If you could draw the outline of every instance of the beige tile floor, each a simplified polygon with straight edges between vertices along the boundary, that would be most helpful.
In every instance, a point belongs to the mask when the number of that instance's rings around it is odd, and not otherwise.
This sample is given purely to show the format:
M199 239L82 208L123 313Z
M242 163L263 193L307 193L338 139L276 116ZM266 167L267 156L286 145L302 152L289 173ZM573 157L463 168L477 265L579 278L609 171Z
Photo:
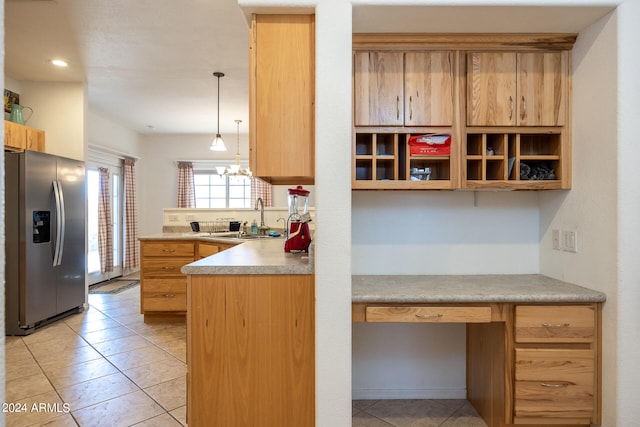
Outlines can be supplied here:
M89 294L90 308L82 313L73 315L41 329L26 337L6 337L5 345L6 359L6 402L19 402L13 413L6 413L6 426L46 425L51 426L177 426L186 425L186 326L182 324L145 324L139 312L139 287L134 287L118 294Z
M90 309L66 318L24 337L6 337L5 345L6 363L6 401L20 404L5 416L7 426L125 426L150 426L157 427L186 425L186 326L182 324L145 324L139 312L139 287L134 287L118 294L89 294ZM353 427L486 427L473 408L465 400L362 400L353 402Z

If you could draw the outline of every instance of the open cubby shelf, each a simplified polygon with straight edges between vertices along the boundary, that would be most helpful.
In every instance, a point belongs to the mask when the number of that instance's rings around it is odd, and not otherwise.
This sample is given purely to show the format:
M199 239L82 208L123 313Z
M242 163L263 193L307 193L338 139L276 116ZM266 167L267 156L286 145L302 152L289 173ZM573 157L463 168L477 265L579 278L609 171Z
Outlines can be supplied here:
M562 134L560 130L546 130L528 133L522 132L515 133L507 132L496 131L490 132L482 131L477 132L467 131L463 167L466 174L464 185L468 188L502 188L544 189L563 188Z
M393 131L387 132L356 132L354 139L354 158L352 184L352 189L423 189L428 188L439 189L452 188L452 155L411 155L408 142L410 137L422 133L405 133Z

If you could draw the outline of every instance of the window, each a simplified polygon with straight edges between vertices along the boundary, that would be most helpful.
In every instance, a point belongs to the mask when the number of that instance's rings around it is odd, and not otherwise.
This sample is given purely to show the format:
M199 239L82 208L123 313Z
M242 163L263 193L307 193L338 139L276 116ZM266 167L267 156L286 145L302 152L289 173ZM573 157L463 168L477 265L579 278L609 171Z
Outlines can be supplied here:
M237 176L219 175L214 172L194 171L194 178L196 205L196 208L251 208L251 178L244 176Z

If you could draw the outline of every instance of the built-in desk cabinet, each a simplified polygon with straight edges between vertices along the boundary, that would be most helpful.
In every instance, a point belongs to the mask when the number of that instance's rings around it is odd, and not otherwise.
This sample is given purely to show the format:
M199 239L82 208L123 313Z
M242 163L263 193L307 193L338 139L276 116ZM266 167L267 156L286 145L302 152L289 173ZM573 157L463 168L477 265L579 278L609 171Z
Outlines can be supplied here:
M467 323L467 397L489 427L501 427L515 425L549 425L582 426L601 423L601 303L561 304L522 304L502 303L480 304L369 304L361 303L352 305L352 318L354 322Z

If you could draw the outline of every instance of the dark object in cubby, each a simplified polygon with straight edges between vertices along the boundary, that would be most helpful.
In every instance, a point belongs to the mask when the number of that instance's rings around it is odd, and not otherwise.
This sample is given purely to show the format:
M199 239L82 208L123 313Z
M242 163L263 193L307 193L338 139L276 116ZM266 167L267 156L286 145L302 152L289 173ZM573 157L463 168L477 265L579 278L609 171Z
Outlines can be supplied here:
M522 162L520 164L520 180L555 180L556 178L555 171L548 163L544 162L538 162L529 164Z

